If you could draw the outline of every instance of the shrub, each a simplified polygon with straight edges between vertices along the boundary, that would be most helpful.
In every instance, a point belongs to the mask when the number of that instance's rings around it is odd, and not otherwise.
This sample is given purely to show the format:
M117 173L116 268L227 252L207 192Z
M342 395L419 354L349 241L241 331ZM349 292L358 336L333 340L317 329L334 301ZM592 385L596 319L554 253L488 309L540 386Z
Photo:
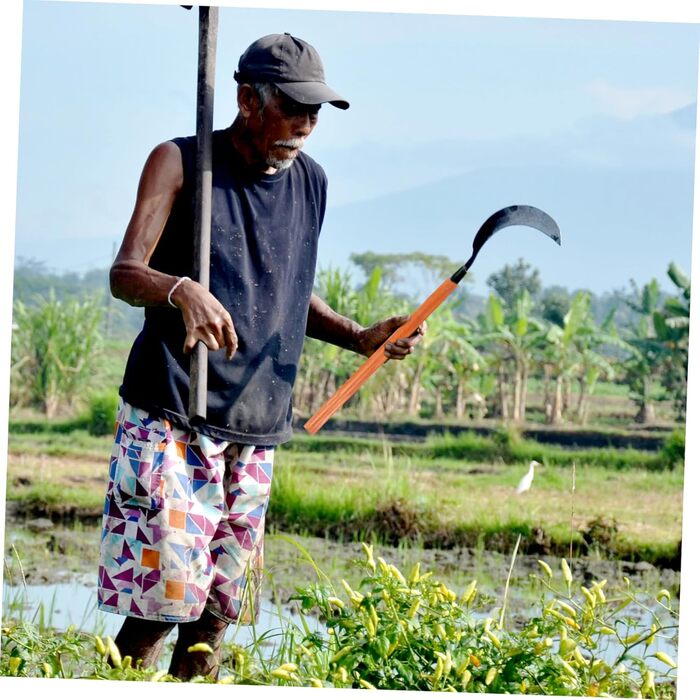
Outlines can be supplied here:
M327 633L312 630L304 619L301 627L288 626L281 632L282 642L266 655L260 649L271 642L264 634L249 647L224 645L219 683L451 691L568 696L635 697L671 700L675 697L675 660L665 652L655 650L654 639L677 639L677 611L670 606L670 592L661 589L651 601L642 601L628 584L622 595L606 596L606 581L592 581L587 587L576 584L566 561L561 560L561 572L554 573L546 562L540 562L543 574L536 577L542 592L540 601L516 628L507 621L505 598L497 619L485 616L493 601L479 594L475 580L460 595L422 571L417 563L407 575L373 554L372 547L364 544L366 558L357 565L364 577L356 591L344 580L337 590L301 546L297 545L315 569L319 581L300 590L295 597L304 612L318 614L327 626ZM163 671L142 668L140 662L121 655L112 640L76 632L72 627L63 634L41 633L29 623L5 624L2 630L0 674L11 676L51 676L153 681L175 680ZM645 623L633 611L636 606L650 612ZM213 653L209 646L201 645L191 653Z
M86 426L89 433L96 436L111 435L114 431L115 420L118 407L118 395L116 391L105 391L94 394L89 397L87 414L86 419Z
M666 439L658 455L660 468L673 469L677 466L684 464L685 456L685 430L678 429L673 431Z
M93 372L101 339L99 326L103 313L103 307L99 297L89 297L81 301L77 299L58 300L52 290L47 300L37 296L32 306L20 300L14 304L12 348L11 400L17 405L35 405L40 407L49 419L54 417L63 405L71 405L74 400L84 389Z

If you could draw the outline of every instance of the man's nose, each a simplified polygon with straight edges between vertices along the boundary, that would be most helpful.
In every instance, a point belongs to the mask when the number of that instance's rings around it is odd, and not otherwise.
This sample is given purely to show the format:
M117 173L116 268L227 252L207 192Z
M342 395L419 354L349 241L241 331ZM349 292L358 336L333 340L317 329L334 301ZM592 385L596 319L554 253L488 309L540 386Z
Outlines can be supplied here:
M299 115L295 122L295 135L304 138L310 134L314 127L316 122L316 118L310 116L308 112L304 112L303 114Z

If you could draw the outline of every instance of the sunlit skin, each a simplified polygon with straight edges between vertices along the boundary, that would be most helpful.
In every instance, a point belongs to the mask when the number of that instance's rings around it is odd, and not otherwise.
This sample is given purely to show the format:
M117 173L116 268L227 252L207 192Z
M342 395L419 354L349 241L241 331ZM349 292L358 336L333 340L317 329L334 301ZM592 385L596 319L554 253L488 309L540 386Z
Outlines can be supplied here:
M175 200L183 184L182 162L178 146L166 141L155 148L145 164L139 184L135 207L119 251L110 272L110 282L113 295L135 306L162 306L168 304L168 294L178 278L149 268L150 258L157 245ZM232 144L250 167L264 174L274 174L278 169L290 166L317 124L320 105L302 105L278 93L274 94L262 110L259 97L251 85L243 84L238 87L238 113L230 129ZM207 290L195 281L185 280L171 295L172 302L181 310L186 333L183 351L189 354L200 340L212 351L224 348L229 359L234 356L238 343L234 320L228 310ZM316 295L311 295L306 334L366 356L371 355L408 317L396 315L365 328L334 311ZM221 642L228 624L205 611L199 620L179 626L178 637L169 672L184 680L200 675L217 678ZM144 666L155 665L172 624L127 617L115 641L123 655L143 660ZM385 354L390 359L402 360L412 352L427 328L424 323L412 336L386 345ZM213 655L187 653L187 647L199 642L207 643L214 651Z
M231 135L235 147L243 156L248 164L266 174L274 174L278 169L269 163L273 160L284 161L292 161L297 155L304 142L312 132L318 121L320 105L301 105L277 91L261 111L258 95L250 85L244 84L239 87L238 96L239 113L232 126ZM288 148L278 143L291 141L302 141L298 148Z

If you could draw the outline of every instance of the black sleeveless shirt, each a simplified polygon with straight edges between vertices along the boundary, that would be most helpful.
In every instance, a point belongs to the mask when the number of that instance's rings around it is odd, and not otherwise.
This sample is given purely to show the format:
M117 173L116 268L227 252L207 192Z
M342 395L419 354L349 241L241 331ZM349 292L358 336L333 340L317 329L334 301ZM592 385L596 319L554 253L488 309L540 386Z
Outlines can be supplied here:
M251 171L231 143L229 130L214 131L210 290L231 315L238 338L238 348L232 360L226 360L225 349L209 353L207 423L191 426L188 419L190 357L182 352L186 332L180 310L169 307L146 307L144 325L130 352L120 393L127 402L171 420L175 425L221 439L247 444L276 445L291 439L291 395L304 340L307 316L314 278L318 240L326 205L326 175L320 166L301 151L290 168L265 176ZM178 276L192 276L196 138L173 138L182 154L184 182L149 265L154 269Z

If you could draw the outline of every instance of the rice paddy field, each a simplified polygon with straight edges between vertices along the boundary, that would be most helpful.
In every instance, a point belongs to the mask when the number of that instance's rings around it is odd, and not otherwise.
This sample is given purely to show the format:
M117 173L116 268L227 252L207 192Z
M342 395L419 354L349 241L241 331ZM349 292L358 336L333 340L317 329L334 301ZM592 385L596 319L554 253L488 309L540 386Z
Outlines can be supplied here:
M546 445L506 432L490 434L433 435L420 441L349 435L299 436L276 452L273 493L267 516L265 607L280 614L259 633L239 632L228 639L221 678L230 683L398 688L576 695L674 697L683 469L668 450ZM151 670L115 664L108 647L99 648L116 634L114 616L97 617L93 606L101 515L111 438L91 436L86 430L11 430L8 465L2 674L169 680L164 666ZM532 459L538 460L531 489L519 495L514 491ZM74 586L68 596L83 601L68 619L61 586ZM83 649L72 666L62 645ZM431 577L407 583L416 566ZM466 605L470 585L479 592ZM441 631L440 616L452 624Z

